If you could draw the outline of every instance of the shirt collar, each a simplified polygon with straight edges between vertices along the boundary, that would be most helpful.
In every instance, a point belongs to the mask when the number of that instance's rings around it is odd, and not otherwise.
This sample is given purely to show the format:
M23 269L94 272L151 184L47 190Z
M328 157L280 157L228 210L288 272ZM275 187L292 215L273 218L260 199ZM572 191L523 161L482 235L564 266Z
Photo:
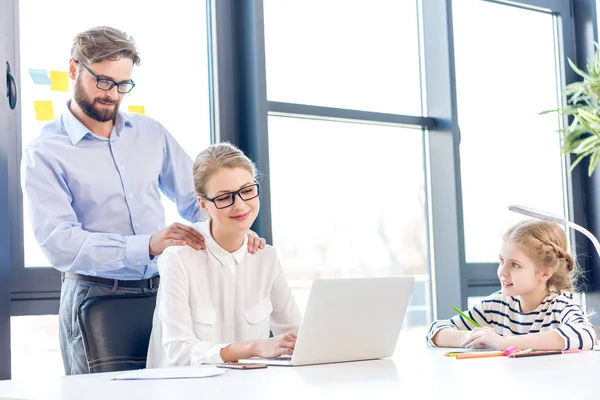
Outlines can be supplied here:
M207 249L224 267L233 259L237 263L241 263L247 253L248 237L246 234L243 243L239 249L231 253L222 248L213 238L210 232L210 225L211 221L210 219L197 224L196 225L197 230L203 235Z
M76 145L88 134L100 139L107 139L96 136L80 121L74 116L70 109L71 100L69 100L65 111L62 116L62 124L73 145ZM129 128L134 126L130 119L123 113L120 110L117 115L113 131L119 136L126 125ZM113 139L111 134L111 140Z

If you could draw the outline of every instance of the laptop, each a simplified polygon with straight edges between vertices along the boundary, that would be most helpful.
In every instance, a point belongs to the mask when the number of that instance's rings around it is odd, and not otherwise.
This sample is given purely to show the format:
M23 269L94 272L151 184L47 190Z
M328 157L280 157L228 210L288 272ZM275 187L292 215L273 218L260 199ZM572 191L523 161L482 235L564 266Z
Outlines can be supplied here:
M304 316L299 331L293 355L269 359L255 357L239 360L239 363L259 363L283 366L296 366L366 360L390 357L394 351L412 291L415 278L407 276L397 277L329 279L315 280L312 286Z

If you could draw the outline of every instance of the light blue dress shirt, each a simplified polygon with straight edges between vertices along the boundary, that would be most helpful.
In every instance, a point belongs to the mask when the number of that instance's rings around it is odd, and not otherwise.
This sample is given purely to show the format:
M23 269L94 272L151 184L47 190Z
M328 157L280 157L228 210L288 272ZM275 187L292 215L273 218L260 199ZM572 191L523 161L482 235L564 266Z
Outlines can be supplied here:
M22 189L28 201L35 237L52 265L58 270L112 279L137 280L152 277L158 274L156 259L150 260L149 244L150 236L165 228L165 217L159 190L176 203L179 214L188 221L195 222L203 219L194 190L191 159L161 124L146 116L119 112L109 138L99 137L88 130L67 108L63 115L43 128L41 134L24 152L22 162Z

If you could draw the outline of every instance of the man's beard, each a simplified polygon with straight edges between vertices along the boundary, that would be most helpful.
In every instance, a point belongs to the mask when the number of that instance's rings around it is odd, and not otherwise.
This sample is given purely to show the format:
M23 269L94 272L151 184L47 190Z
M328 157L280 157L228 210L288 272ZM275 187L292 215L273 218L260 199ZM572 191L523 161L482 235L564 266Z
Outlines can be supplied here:
M99 122L106 122L114 120L119 108L120 102L118 101L107 98L96 98L92 100L88 97L78 79L75 83L74 94L74 98L76 102L85 114L89 117ZM99 101L116 104L113 109L101 109L96 106Z

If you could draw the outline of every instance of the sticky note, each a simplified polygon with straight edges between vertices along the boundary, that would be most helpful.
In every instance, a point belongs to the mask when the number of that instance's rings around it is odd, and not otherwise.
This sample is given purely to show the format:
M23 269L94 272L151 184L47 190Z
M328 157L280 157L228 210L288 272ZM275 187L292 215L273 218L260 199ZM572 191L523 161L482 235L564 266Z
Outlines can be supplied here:
M63 91L68 92L69 88L68 73L61 71L53 71L51 70L49 75L52 85L50 89L57 91Z
M34 83L34 84L43 85L51 85L52 83L49 77L48 76L48 71L44 69L29 69L29 73Z
M131 113L133 113L145 115L145 107L143 106L132 105L128 106L128 111Z
M34 106L36 114L36 119L39 121L49 121L54 120L54 114L52 101L34 101Z

